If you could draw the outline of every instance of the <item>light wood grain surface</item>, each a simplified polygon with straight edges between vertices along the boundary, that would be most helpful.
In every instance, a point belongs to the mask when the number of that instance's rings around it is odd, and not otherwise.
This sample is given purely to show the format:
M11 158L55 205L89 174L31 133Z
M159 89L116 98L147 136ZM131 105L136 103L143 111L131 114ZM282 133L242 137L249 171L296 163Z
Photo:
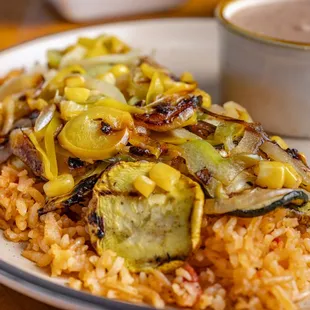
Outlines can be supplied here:
M22 42L28 40L44 35L70 29L84 26L90 24L76 24L70 23L61 18L55 10L44 0L0 0L0 50ZM111 22L127 20L158 18L163 17L211 16L215 6L218 0L189 0L185 5L176 9L170 11L153 14L134 16L119 18L115 17L108 20L103 20L96 22L97 24ZM20 294L10 289L0 285L0 310L57 310L57 309L43 304Z

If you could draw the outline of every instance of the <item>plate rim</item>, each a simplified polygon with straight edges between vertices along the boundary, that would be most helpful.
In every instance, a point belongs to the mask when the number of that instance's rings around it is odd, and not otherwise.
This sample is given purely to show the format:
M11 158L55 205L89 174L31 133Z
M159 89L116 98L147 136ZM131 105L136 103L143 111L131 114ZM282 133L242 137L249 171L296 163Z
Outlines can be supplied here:
M0 259L0 275L23 287L27 290L35 291L41 294L50 296L68 304L79 301L81 301L89 306L96 307L99 309L107 309L124 310L125 306L129 310L135 310L138 308L142 310L154 309L148 306L134 304L99 296L94 295L85 291L75 290L65 285L58 284L36 276L7 263ZM0 276L0 283L6 286L5 281L2 281ZM40 298L39 300L44 303ZM14 291L14 287L11 287ZM21 293L25 295L27 293ZM54 304L53 306L59 306Z
M155 308L145 305L139 305L111 299L94 295L85 291L81 291L75 290L67 286L53 282L21 269L4 261L0 258L0 283L10 287L14 290L13 284L9 286L5 280L1 280L2 277L26 289L22 292L21 288L15 290L29 296L26 291L36 291L44 295L55 297L55 300L68 304L75 302L81 301L86 304L95 309L99 309L132 310L137 309L146 310ZM74 35L78 35L80 31L91 30L96 30L108 28L115 26L126 26L137 25L138 28L141 25L164 23L170 24L193 23L199 23L205 26L216 24L216 19L209 17L175 17L167 18L145 19L134 21L126 21L109 23L76 28L40 36L11 46L0 51L0 58L36 43L40 43L41 40L58 39L56 38L67 34ZM41 298L36 299L44 302Z

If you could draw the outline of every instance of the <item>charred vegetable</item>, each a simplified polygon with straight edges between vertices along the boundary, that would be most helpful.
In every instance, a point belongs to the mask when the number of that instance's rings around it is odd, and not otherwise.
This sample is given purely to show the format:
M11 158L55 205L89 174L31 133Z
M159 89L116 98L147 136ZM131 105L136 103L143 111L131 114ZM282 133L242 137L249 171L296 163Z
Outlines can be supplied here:
M75 184L76 184L71 192L67 194L48 199L44 207L39 210L39 216L55 210L69 208L74 205L79 204L83 204L88 196L92 193L92 190L98 179L101 173L105 170L109 163L103 163L94 166L87 172L81 177L80 177L75 180Z
M154 111L144 114L135 114L134 117L137 124L145 127L152 130L161 132L170 130L195 124L196 123L195 112L198 106L202 100L201 96L188 96L190 97L182 98L175 103L171 102L164 102L160 103L154 107Z
M129 268L134 271L145 270L156 267L166 270L174 268L181 264L199 244L203 202L204 197L199 185L175 170L175 173L165 167L157 167L155 163L141 162L129 163L121 162L109 168L100 178L95 186L92 200L89 205L88 223L92 241L100 255L104 250L110 249L125 258ZM167 189L167 180L171 174L171 187L169 192L162 189L157 185L161 185L159 169L163 169L163 181ZM146 179L152 179L152 169L156 169L157 180L150 182ZM141 192L146 188L150 191L142 196ZM154 181L156 186L152 192Z
M283 189L273 190L256 188L252 190L247 190L230 198L220 199L207 199L204 208L204 213L208 215L224 214L228 214L243 217L254 217L263 215L279 207L285 207L299 210L309 199L309 193L302 190Z
M41 160L39 151L35 147L29 138L26 133L24 133L22 129L15 129L10 136L10 146L13 154L21 159L32 171L35 175L41 177L44 173L44 168L42 160Z
M251 167L257 164L260 159L259 156L253 155L242 154L230 157L231 158L223 158L220 154L211 144L206 141L200 140L188 142L182 145L182 155L186 161L189 171L194 175L198 172L204 169L208 170L210 174L225 185L229 185L235 178L240 173L247 168Z
M294 149L290 149L280 137L268 137L259 123L254 123L247 111L237 103L229 102L222 106L212 105L210 96L199 88L193 76L188 72L178 77L148 57L143 57L117 38L105 35L94 38L80 38L76 43L62 50L53 50L48 53L48 68L40 67L32 72L25 70L13 71L0 81L0 163L16 164L22 169L21 158L29 172L30 177L41 177L46 203L39 211L39 215L52 211L70 216L81 206L88 207L87 221L92 244L100 255L109 249L124 257L127 265L132 272L158 268L169 271L181 265L199 245L202 217L226 214L243 217L255 217L279 208L288 208L290 212L306 218L309 214L310 171L304 155ZM11 153L20 159L9 159Z

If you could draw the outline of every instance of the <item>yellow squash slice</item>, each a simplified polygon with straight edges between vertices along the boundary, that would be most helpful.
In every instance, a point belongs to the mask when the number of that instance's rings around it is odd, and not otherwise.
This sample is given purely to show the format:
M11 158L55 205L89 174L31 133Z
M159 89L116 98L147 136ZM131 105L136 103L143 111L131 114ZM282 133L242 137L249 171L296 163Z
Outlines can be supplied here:
M200 243L200 232L204 200L204 195L199 185L190 179L182 175L168 193L157 186L147 198L137 190L135 181L142 176L149 176L149 173L156 164L148 162L120 162L105 171L94 187L93 197L89 205L88 223L91 239L99 255L109 249L124 257L128 268L133 271L140 271L158 267L164 271L169 271L183 264L186 259Z

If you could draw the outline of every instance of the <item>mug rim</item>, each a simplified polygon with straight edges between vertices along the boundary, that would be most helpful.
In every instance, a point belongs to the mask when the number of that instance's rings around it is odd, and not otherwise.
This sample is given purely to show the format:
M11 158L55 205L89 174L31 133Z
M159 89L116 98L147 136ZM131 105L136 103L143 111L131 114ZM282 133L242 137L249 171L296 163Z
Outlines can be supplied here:
M310 51L310 43L304 43L296 41L287 40L274 38L275 37L265 35L252 31L250 31L242 27L238 26L229 20L225 15L225 10L231 5L237 2L246 2L246 0L222 0L217 6L215 10L215 16L221 23L225 28L231 31L236 34L240 35L248 39L254 40L266 44L276 46L284 48L301 50L306 51Z

